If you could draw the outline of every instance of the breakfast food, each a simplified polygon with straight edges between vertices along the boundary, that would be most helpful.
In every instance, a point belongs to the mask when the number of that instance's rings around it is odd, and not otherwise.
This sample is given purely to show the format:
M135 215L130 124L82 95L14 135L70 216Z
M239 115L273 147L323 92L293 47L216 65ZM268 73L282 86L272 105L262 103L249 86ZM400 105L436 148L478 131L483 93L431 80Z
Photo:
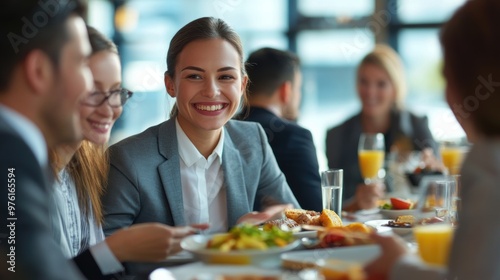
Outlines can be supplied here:
M286 209L285 212L285 216L289 219L294 220L297 224L302 225L307 225L329 227L335 227L342 226L342 222L340 217L332 210L327 209L323 209L321 213L316 211L300 209Z
M283 247L291 243L295 240L292 233L283 231L275 226L262 229L262 230L255 226L246 224L243 224L232 228L228 233L219 234L215 235L208 241L207 246L208 249L215 249L224 252L235 250L250 249L265 250L271 247Z
M390 203L386 202L380 207L381 209L392 210L408 210L413 209L415 208L415 204L413 201L405 199L395 197L391 197L390 199Z
M357 226L336 227L328 228L324 231L318 231L318 237L320 241L316 248L340 247L349 246L359 245L372 244L373 242L369 236L369 234L372 230L367 226L356 222Z
M291 219L287 218L283 218L281 219L277 219L265 222L263 226L264 229L268 229L273 227L274 226L278 227L279 228L284 231L289 231L296 232L301 230L300 225L295 221Z
M332 210L327 209L323 209L319 219L320 220L320 224L325 227L341 227L342 225L342 221L340 217Z
M414 204L412 201L400 198L392 197L390 199L392 206L394 210L405 210L412 209L414 205Z
M387 225L385 225L389 227L402 228L411 228L415 223L415 217L411 215L401 215L403 216L398 216L395 220L391 221L388 221Z
M345 228L353 232L358 232L368 234L372 233L374 230L373 228L366 225L362 223L356 222L355 222L345 226Z
M288 209L286 210L285 211L285 216L290 219L294 220L296 222L300 225L321 225L320 222L320 213L315 211L310 210L298 209Z
M320 272L325 280L360 280L367 279L363 269L363 266L359 263L340 260L330 259L318 261L318 267Z

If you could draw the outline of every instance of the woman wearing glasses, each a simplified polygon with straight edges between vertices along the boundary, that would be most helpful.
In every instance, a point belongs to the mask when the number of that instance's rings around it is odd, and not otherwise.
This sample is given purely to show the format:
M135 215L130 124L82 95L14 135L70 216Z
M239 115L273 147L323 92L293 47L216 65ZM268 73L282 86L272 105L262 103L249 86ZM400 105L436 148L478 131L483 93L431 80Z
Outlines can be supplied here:
M88 27L89 37L93 52L89 58L89 67L94 77L94 89L82 102L80 114L84 140L71 146L62 146L51 152L53 169L57 176L55 191L55 205L58 219L53 222L55 237L68 258L73 258L88 279L96 279L124 270L120 262L131 261L157 261L166 258L169 252L178 246L176 240L190 233L193 228L187 227L174 229L160 224L145 224L118 231L104 241L104 236L102 228L103 212L101 205L101 196L106 182L109 165L105 151L112 127L117 118L121 115L125 102L132 96L132 92L121 87L121 67L117 50L114 44L93 28Z

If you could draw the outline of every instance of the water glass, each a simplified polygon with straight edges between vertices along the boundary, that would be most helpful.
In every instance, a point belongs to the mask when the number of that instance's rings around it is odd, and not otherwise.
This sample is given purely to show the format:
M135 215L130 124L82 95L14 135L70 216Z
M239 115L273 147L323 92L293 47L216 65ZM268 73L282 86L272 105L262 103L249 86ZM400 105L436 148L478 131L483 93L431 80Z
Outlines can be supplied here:
M340 217L342 208L342 201L343 179L343 169L330 169L321 173L322 202L323 209L327 209L335 211Z

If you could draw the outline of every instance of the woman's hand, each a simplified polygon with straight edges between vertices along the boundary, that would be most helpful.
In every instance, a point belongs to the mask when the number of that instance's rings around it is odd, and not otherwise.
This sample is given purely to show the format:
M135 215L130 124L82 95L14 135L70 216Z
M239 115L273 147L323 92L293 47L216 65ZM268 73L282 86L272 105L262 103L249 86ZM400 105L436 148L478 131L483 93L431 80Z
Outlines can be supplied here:
M267 208L261 212L254 211L246 214L239 218L237 222L238 224L245 223L256 225L263 223L269 220L277 219L282 218L284 210L289 208L293 208L293 205L289 204L277 204L279 205L274 205Z
M377 207L379 200L384 198L385 192L385 185L382 183L373 183L368 185L362 184L358 185L356 190L355 197L355 201L357 205L357 210L364 209L371 209Z
M180 241L185 237L194 233L198 230L203 230L208 228L208 224L203 224L180 227L173 227L158 223L145 223L143 224L138 224L117 231L105 240L111 250L117 259L121 262L129 261L144 262L155 262L164 260L170 255L174 254L180 251Z
M368 279L388 279L391 270L394 265L401 257L407 253L407 248L403 239L398 236L392 235L384 235L384 236L373 233L371 236L372 239L381 246L382 253L375 259L366 265L364 269L368 276Z

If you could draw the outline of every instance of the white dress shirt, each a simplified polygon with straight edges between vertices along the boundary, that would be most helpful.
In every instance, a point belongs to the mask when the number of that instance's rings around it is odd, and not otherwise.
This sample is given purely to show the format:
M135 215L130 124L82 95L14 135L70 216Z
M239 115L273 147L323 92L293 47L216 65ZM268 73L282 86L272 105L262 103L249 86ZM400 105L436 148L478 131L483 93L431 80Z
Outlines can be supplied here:
M222 165L222 157L224 138L224 127L221 131L221 135L218 143L211 155L206 159L197 149L184 132L176 119L176 130L180 159L180 168L185 222L188 224L209 223L211 227L206 231L211 232L226 232L228 223L227 218L227 211L226 188L224 185L224 179Z

